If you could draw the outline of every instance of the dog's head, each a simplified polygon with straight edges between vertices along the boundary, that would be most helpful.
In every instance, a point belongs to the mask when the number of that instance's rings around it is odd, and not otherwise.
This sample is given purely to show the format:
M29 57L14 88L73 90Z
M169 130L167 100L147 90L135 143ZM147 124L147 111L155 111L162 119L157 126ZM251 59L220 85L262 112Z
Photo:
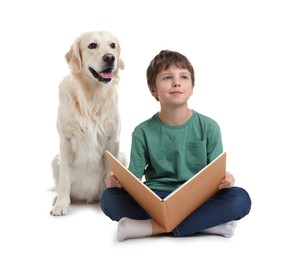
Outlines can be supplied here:
M88 77L93 77L102 83L107 83L111 81L114 76L118 74L118 69L124 69L124 65L123 61L120 57L121 50L119 41L112 33L105 31L96 31L82 34L79 38L77 38L65 56L67 62L71 70L74 74L78 73Z

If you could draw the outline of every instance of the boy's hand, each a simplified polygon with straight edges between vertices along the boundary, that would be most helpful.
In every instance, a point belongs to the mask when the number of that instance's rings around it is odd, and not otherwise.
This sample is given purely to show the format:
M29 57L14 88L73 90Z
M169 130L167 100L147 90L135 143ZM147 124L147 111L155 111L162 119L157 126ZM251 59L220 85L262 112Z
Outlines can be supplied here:
M105 181L107 188L121 188L121 185L117 178L115 177L113 172L111 170L108 175L106 177Z
M222 180L219 186L219 189L227 188L231 188L234 184L235 183L235 179L233 175L229 172L226 172L226 174L224 178Z

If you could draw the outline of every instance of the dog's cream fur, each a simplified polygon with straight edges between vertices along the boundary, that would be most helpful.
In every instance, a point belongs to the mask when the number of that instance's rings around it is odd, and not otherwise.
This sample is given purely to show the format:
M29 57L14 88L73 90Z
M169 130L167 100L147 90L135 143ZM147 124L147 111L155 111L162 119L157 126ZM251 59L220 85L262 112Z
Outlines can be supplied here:
M124 64L120 56L121 51L119 42L117 38L109 32L102 31L84 33L77 38L65 56L67 62L71 71L70 75L64 78L59 87L59 104L57 118L57 126L60 142L60 153L55 158L52 163L55 186L57 194L50 214L57 216L67 214L69 206L72 201L82 201L88 203L94 203L99 201L101 193L105 187L105 177L109 170L104 154L104 150L108 150L121 160L119 152L120 119L118 107L118 96L117 91L119 80L119 69L124 69Z

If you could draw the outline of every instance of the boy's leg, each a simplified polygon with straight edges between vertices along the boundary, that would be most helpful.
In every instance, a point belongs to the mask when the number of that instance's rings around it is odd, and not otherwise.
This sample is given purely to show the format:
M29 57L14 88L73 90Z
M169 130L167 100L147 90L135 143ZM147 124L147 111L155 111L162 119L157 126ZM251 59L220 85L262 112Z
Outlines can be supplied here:
M218 235L225 236L223 237L229 238L233 236L234 234L235 229L237 224L236 221L232 221L216 226L200 231L202 233Z
M233 188L220 190L219 192L184 220L173 232L175 236L187 236L198 232L214 234L230 237L233 235L237 220L243 217L249 213L251 205L251 201L249 195L243 188L234 187ZM101 200L101 207L105 214L113 220L117 221L121 219L118 226L118 237L119 241L129 238L149 236L162 233L162 230L156 229L154 226L154 221L148 219L151 217L122 189L107 189L104 193Z
M106 215L110 218L115 221L119 221L121 218L125 217L129 218L142 220L147 219L151 218L150 217L135 201L124 189L118 188L109 188L105 189L101 197L100 202L100 207L104 213Z
M219 190L217 194L215 195L196 210L175 228L173 232L175 236L186 236L191 235L198 232L212 231L211 227L212 228L218 226L218 228L214 234L219 234L224 235L226 232L226 228L233 234L231 229L233 228L233 232L236 225L233 221L238 220L242 218L249 213L251 206L251 200L248 194L244 189L237 187L233 187L231 188ZM232 223L232 225L228 224Z
M131 238L138 238L152 236L167 233L167 231L152 219L141 220L137 220L124 217L118 223L118 228L117 232L118 236L118 240L121 241Z

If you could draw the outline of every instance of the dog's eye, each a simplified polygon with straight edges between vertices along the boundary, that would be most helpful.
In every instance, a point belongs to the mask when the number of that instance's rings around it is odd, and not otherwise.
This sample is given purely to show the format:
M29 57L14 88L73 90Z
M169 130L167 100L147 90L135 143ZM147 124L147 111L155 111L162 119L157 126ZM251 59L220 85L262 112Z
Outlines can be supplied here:
M97 44L95 43L90 43L88 47L90 49L96 49L97 48Z
M111 43L110 46L113 50L114 49L116 48L116 44L115 43Z

